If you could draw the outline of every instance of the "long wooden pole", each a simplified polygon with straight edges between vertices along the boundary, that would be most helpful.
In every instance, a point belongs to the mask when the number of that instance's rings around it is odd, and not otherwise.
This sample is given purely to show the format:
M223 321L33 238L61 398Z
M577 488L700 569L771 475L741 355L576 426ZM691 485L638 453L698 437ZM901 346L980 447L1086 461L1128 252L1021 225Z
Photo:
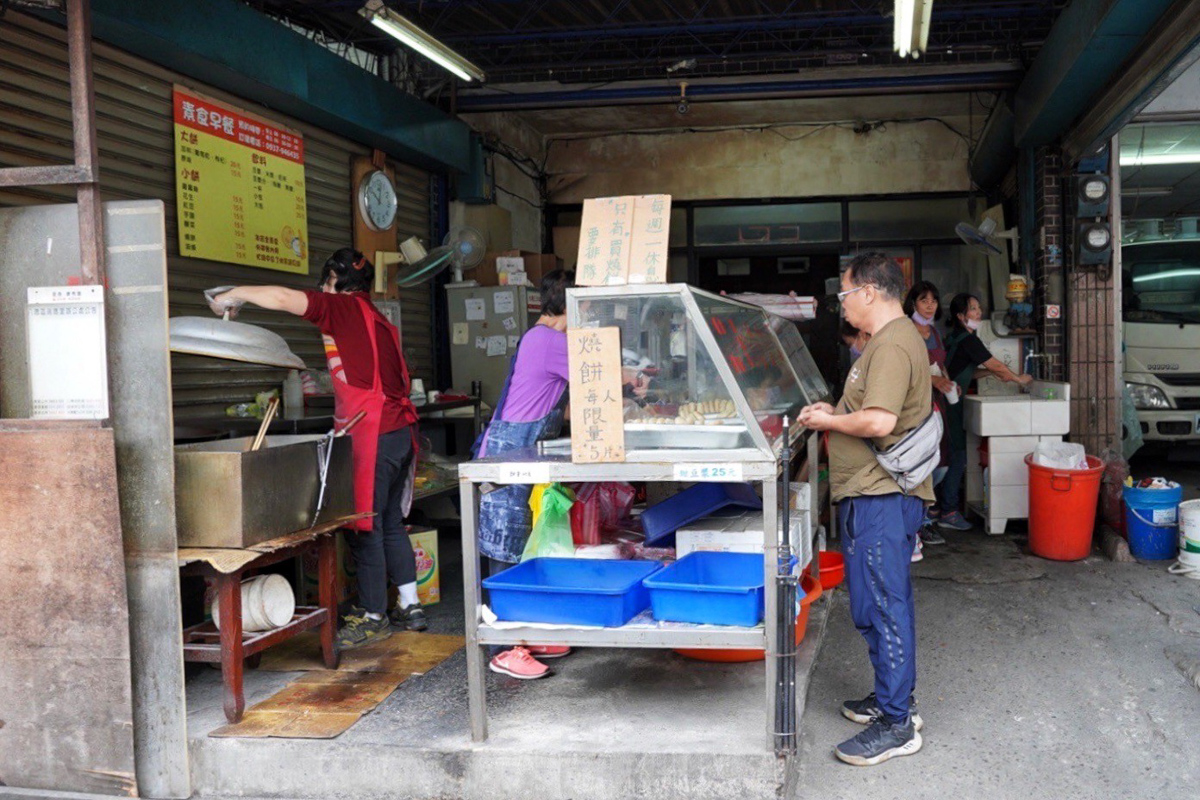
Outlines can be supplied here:
M72 109L75 166L86 173L89 179L77 185L77 192L81 270L84 283L104 285L105 281L105 251L103 225L103 214L98 181L98 150L95 121L90 0L67 0L69 68Z

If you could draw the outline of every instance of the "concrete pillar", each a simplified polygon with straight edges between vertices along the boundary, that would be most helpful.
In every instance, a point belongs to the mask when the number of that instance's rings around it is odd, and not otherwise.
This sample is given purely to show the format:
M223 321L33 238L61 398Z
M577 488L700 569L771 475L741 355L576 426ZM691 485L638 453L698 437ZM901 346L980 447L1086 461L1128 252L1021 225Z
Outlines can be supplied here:
M1033 189L1034 213L1034 246L1033 250L1035 314L1038 334L1038 351L1048 356L1046 377L1060 381L1064 379L1065 364L1064 318L1047 319L1046 307L1052 305L1063 306L1064 300L1063 292L1065 265L1068 250L1063 207L1063 177L1060 151L1055 147L1041 147L1034 152Z

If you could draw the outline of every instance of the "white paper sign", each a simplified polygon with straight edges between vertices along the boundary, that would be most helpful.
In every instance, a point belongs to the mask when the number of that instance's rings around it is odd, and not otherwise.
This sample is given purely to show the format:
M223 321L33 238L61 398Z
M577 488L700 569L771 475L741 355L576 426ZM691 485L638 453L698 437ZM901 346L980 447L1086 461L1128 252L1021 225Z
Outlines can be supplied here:
M467 323L463 322L453 323L453 330L452 343L455 345L465 345L469 343L469 327Z
M476 336L475 343L476 348L482 350L487 350L487 341L486 337L480 336Z
M613 316L615 320L626 320L628 316L628 307L622 303L614 304L613 309Z
M27 339L32 419L105 419L109 415L104 299L102 286L29 287L27 294Z
M507 341L505 336L498 335L488 337L486 346L487 356L491 357L496 356L502 356L506 354L507 350Z
M509 349L516 350L519 344L519 337L515 335L509 335L508 338L508 345Z
M496 267L497 273L503 273L524 272L525 268L524 257L498 257L496 260Z
M496 482L503 484L533 484L550 483L550 463L531 463L529 464L504 464L499 467L499 472Z
M738 463L713 464L709 463L675 463L674 468L674 480L690 482L741 482L743 478L742 464Z
M485 301L481 298L466 298L465 303L466 319L469 321L481 321L485 319L486 313L486 306Z
M504 291L498 292L493 296L494 306L494 310L497 315L514 313L514 291Z
M506 317L503 321L503 325L505 329L510 331L516 329L517 325L516 320L512 317Z

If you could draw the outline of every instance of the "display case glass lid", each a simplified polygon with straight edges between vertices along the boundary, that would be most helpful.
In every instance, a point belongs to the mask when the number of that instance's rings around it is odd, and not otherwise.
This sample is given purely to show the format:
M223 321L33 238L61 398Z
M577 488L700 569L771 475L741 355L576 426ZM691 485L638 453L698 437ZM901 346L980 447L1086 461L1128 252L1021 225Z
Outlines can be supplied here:
M581 288L568 291L568 325L572 327L615 327L620 329L623 365L647 385L644 398L626 386L625 411L626 452L672 450L758 451L760 457L770 455L781 444L784 418L793 422L802 406L829 398L828 389L793 324L784 320L783 345L776 320L761 308L680 284Z

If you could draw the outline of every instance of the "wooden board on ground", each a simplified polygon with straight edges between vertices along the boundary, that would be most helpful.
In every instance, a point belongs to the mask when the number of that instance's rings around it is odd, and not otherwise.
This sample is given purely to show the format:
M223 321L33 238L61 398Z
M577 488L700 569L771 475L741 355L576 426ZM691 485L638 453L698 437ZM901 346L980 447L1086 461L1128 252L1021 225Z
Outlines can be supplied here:
M387 672L407 674L422 674L443 661L464 646L465 640L462 636L406 632L397 632L386 640L342 653L338 672ZM294 671L325 670L321 657L319 643L315 633L304 633L263 653L259 670L290 672Z
M303 675L278 692L248 710L241 722L216 729L208 735L218 738L292 738L325 739L337 737L381 703L410 676L426 672L463 647L464 639L458 636L405 632L394 634L386 640L343 653L339 670L324 670L315 634L303 634L263 654L260 669L271 671L304 671Z

